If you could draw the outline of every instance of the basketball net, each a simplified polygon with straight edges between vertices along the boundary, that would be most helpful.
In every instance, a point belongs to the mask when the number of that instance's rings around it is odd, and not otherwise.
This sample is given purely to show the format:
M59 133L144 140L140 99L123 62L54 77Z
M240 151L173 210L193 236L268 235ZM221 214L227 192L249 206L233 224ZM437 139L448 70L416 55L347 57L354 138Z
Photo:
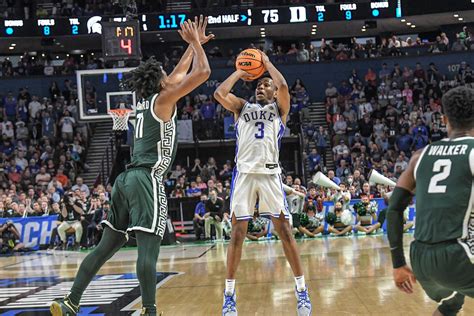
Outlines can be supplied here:
M107 111L109 112L107 113L112 117L113 121L113 125L112 129L118 131L122 131L127 130L129 129L128 124L128 120L132 110L128 109L115 109Z

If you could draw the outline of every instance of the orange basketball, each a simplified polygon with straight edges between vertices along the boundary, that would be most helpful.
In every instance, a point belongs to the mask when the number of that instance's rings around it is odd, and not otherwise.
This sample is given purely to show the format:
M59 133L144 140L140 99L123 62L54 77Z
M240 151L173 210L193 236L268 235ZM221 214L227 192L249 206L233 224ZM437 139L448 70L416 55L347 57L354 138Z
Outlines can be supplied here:
M250 80L254 80L262 76L266 70L262 60L262 55L259 50L253 49L246 49L240 53L237 57L236 62L236 68L246 71L251 76Z

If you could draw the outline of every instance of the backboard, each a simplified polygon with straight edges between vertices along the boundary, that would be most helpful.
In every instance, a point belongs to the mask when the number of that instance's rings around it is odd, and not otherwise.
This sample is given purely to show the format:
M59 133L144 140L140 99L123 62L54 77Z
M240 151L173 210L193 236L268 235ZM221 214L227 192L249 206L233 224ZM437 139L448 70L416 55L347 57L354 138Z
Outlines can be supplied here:
M117 68L115 69L83 70L76 72L79 104L79 118L83 121L97 121L112 120L108 114L108 110L113 109L125 108L134 110L129 117L135 118L135 110L136 98L135 93L130 91L125 87L124 82L127 73L136 68Z

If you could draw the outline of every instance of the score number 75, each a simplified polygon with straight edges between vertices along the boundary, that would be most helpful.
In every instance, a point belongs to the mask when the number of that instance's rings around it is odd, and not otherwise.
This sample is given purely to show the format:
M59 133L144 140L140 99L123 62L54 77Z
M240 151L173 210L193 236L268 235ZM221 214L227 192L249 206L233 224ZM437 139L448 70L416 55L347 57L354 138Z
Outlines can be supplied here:
M265 24L270 22L273 23L277 23L279 20L279 16L278 9L267 9L261 11L263 15L263 20Z

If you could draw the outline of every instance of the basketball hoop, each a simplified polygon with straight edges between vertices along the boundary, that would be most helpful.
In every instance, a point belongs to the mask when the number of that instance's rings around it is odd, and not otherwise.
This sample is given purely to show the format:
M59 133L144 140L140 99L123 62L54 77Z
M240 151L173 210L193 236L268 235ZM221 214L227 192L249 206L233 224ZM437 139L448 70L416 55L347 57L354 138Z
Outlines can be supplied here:
M129 117L132 112L132 110L128 109L113 109L108 111L108 114L112 117L113 121L113 125L112 129L118 131L122 131L127 130L129 129L128 125L128 121Z

